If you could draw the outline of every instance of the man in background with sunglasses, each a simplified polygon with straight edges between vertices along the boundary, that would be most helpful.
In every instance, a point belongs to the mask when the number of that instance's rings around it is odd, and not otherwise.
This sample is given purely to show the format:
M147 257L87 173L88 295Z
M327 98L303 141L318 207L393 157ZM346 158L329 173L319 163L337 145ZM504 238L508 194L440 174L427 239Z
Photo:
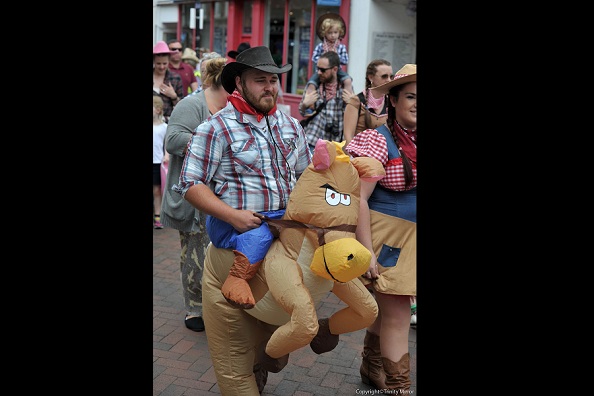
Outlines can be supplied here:
M170 40L168 43L169 50L174 52L170 56L169 69L179 74L182 78L184 97L188 95L188 93L194 92L198 87L198 82L193 70L192 66L182 61L182 53L183 47L179 40Z
M310 149L313 153L317 140L321 138L330 141L337 141L339 142L343 140L343 116L346 102L350 97L352 92L345 90L343 84L338 80L337 75L340 66L340 62L338 54L332 51L327 51L319 57L316 67L316 71L320 80L320 86L315 90L308 92L308 86L306 85L302 99L299 105L299 113L306 118L302 122Z

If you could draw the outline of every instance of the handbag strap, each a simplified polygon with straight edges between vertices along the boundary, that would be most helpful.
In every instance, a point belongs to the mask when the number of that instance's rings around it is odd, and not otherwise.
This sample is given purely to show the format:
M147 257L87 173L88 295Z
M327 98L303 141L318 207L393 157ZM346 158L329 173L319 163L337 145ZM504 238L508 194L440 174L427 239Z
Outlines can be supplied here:
M326 101L324 100L321 104L317 106L313 113L310 117L302 119L300 122L303 128L305 128L313 119L316 116L320 113L325 106L326 105Z

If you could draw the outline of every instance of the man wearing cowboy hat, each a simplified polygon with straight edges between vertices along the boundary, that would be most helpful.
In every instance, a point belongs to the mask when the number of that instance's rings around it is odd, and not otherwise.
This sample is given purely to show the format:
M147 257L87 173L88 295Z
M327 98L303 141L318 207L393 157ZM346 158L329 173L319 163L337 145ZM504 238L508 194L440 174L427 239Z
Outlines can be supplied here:
M239 54L247 49L251 48L250 44L246 42L243 42L239 44L237 50L233 50L229 51L227 55L229 58L236 59Z
M304 132L298 121L277 109L276 103L279 88L278 75L292 70L290 63L278 68L266 46L248 48L236 56L236 62L227 63L221 74L222 86L230 94L227 106L206 120L196 128L190 141L178 184L172 188L199 210L206 213L229 231L231 237L260 227L263 221L254 213L281 211L285 209L297 179L312 161ZM203 316L208 344L221 394L228 395L256 395L262 391L267 373L254 367L256 346L272 333L273 329L228 303L222 292L223 285L230 273L231 266L236 266L232 276L239 280L253 276L258 264L238 259L235 251L227 246L218 247L212 242L207 249L203 277ZM279 360L279 372L288 361L288 357L283 361ZM258 299L263 294L253 293ZM230 237L224 242L232 242Z

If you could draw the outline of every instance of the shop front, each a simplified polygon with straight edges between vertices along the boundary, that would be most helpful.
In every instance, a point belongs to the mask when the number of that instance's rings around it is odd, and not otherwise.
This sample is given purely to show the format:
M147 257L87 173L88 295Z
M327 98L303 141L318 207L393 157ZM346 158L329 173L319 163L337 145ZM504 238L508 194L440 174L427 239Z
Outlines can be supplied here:
M280 65L289 63L294 66L291 71L282 75L281 84L283 91L283 102L291 106L291 116L301 119L297 109L306 82L311 75L314 66L311 61L312 50L320 41L315 31L317 17L328 12L339 14L345 21L349 21L350 5L351 0L204 0L200 2L176 0L168 3L174 3L177 7L178 16L176 25L171 24L163 30L163 40L180 39L184 47L189 47L196 50L214 51L226 56L228 51L236 49L242 41L249 43L251 47L262 45L270 47L274 60ZM342 43L348 46L348 28ZM156 5L163 5L162 0Z

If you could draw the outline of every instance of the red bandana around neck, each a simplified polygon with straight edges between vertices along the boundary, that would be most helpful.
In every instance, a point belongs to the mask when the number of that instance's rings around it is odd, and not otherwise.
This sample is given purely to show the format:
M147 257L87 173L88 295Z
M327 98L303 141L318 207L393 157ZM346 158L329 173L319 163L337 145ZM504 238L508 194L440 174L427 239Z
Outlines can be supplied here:
M332 51L334 52L338 52L337 49L338 48L339 40L335 40L335 42L333 43L329 42L324 36L323 44L323 48L324 52Z
M405 152L406 156L414 163L418 162L417 161L417 153L416 144L417 130L406 129L403 127L395 120L393 125L394 129L399 141L401 150Z
M236 109L242 113L247 114L255 115L259 123L264 116L264 114L255 110L251 105L246 102L237 89L228 97L228 99ZM276 103L273 108L267 114L274 114L277 109Z

